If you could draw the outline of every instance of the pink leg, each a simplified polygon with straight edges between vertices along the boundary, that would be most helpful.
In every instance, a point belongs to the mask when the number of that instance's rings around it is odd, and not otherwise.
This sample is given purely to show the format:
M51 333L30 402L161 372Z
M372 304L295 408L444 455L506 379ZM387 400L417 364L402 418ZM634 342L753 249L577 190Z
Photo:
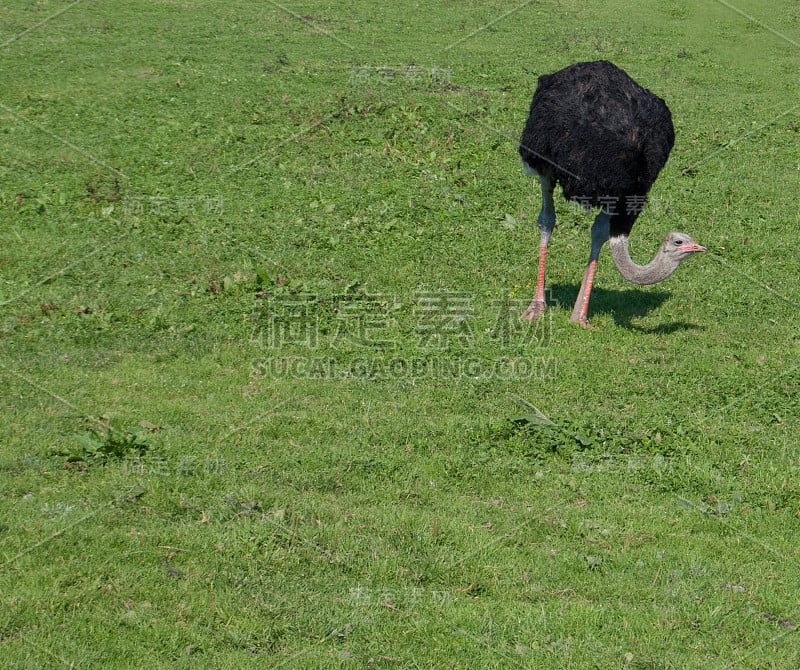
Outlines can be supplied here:
M596 269L597 258L590 260L587 266L575 305L570 320L572 322L578 323L585 328L591 327L590 326L587 316L590 295Z
M553 177L546 175L540 175L539 178L542 191L542 208L536 222L540 232L539 263L535 296L526 311L522 314L522 318L532 322L546 311L546 304L544 288L545 282L545 271L548 243L554 228L556 219L553 198L553 192L555 185Z
M570 321L577 323L586 328L590 326L587 316L589 301L599 255L603 244L607 241L609 236L610 216L602 210L596 218L591 231L592 239L590 256Z
M540 245L539 254L539 265L535 296L526 311L522 314L522 318L531 322L546 311L546 304L544 290L547 243L545 242Z

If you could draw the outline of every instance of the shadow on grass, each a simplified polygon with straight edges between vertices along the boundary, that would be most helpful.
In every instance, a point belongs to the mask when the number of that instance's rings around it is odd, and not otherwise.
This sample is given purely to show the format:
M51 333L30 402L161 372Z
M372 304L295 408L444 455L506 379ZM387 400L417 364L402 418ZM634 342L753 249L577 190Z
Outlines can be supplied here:
M650 334L668 334L679 331L702 330L703 326L683 321L679 321L645 328L633 322L644 317L670 299L672 294L667 291L638 289L634 287L621 290L612 290L595 287L592 290L588 316L591 323L592 314L610 314L617 325L628 329ZM550 300L571 311L577 296L580 285L570 284L555 284L548 287Z

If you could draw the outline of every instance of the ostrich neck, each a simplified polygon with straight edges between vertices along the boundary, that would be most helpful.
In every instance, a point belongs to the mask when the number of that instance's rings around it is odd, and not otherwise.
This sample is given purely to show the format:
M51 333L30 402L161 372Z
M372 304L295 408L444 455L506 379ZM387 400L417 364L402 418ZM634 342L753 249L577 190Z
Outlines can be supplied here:
M609 245L612 257L616 266L625 279L637 284L644 285L657 283L665 279L674 272L678 264L665 253L660 248L651 262L643 266L637 264L631 259L628 247L628 237L623 235L609 238Z

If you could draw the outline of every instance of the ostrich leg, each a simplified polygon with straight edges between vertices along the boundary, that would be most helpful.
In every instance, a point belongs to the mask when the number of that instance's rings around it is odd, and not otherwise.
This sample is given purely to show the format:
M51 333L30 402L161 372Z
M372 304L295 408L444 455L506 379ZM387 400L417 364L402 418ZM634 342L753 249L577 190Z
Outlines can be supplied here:
M537 222L540 232L539 263L535 296L526 311L522 314L522 318L531 322L546 311L546 304L544 290L546 258L548 244L555 225L555 212L553 196L555 180L545 175L539 175L542 192L542 207Z
M609 239L610 221L610 215L602 209L595 219L591 232L591 249L589 261L586 269L570 321L578 323L585 328L590 326L587 318L588 306L598 258L603 244Z

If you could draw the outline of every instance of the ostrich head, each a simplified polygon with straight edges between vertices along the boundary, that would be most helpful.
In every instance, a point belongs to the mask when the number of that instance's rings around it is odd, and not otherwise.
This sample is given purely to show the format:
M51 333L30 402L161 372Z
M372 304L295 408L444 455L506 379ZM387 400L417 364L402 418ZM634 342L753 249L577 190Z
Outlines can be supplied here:
M627 280L640 285L654 284L665 279L675 271L680 263L695 252L706 252L706 248L699 244L695 243L689 235L679 232L669 232L652 261L644 266L637 265L631 258L628 249L628 237L624 235L609 238L609 244L612 257L619 271Z
M704 247L694 242L690 236L682 232L675 231L668 233L660 248L660 252L669 256L676 267L683 260L693 253L707 251L706 247Z

